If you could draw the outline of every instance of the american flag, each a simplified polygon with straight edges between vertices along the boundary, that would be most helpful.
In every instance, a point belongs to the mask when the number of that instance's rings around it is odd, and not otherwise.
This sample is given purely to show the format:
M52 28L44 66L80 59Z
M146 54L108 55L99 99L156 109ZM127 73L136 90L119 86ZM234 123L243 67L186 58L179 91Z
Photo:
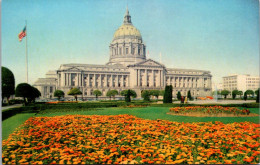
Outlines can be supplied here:
M26 35L26 25L23 30L19 33L18 37L20 42L22 41L22 40Z

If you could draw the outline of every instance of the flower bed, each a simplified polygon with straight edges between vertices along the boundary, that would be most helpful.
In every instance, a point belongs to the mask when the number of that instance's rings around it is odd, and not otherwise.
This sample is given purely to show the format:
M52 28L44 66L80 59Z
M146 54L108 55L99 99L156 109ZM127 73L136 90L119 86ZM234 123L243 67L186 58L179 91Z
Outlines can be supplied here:
M46 102L46 104L52 104L65 103L78 103L78 101L53 101L51 102Z
M34 117L27 120L22 127L11 135L8 139L3 141L2 158L4 164L13 164L17 163L22 164L64 164L68 163L79 164L88 164L93 163L97 164L140 163L150 163L161 164L168 163L172 164L185 163L195 164L208 163L236 163L240 164L251 163L258 163L260 154L259 147L260 145L259 140L260 126L249 122L226 124L220 122L212 123L213 122L185 123L172 122L163 120L147 120L128 115L102 116L66 115L68 116L44 117Z
M170 108L170 112L172 112L176 114L184 114L195 113L199 113L211 115L216 115L221 113L221 114L225 113L223 114L243 115L248 115L250 114L250 110L246 109L241 110L235 107L231 107L213 106L206 107L202 106L192 106L188 107L178 107Z
M147 107L147 105L134 105L132 104L125 107L130 108L140 108Z

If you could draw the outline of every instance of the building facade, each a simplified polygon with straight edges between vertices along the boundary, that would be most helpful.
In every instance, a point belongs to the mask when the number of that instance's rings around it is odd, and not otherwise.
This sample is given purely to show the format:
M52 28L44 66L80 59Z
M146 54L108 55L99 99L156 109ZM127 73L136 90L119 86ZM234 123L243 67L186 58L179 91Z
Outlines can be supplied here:
M257 90L260 86L260 77L247 75L242 75L234 74L236 75L232 75L223 77L223 89L231 91L236 90L237 90L245 92L247 90L253 90L253 91Z
M90 97L94 97L93 91L97 89L101 91L103 96L105 96L108 90L115 89L119 91L119 92L126 89L132 89L136 91L138 97L140 97L142 90L150 90L154 89L163 90L166 85L173 85L173 97L176 97L177 92L180 91L183 96L186 96L189 89L193 97L211 95L211 75L209 71L189 69L181 69L167 68L162 64L151 59L146 59L146 46L143 41L141 34L138 29L134 27L128 10L127 8L122 26L117 29L112 40L109 47L110 49L110 57L109 62L104 65L86 64L62 64L58 70L54 71L50 71L46 74L46 78L41 78L36 81L34 85L41 93L43 98L48 98L53 97L53 94L56 89L64 90L65 97L70 97L66 94L72 87L78 87L83 92L82 97L86 98Z

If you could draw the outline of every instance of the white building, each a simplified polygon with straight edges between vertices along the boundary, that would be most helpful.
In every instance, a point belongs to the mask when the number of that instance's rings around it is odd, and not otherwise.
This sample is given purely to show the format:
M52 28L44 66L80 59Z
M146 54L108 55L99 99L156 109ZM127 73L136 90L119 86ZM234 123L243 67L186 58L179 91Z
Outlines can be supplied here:
M183 69L167 68L162 64L151 59L146 59L146 46L143 41L141 34L138 29L133 26L130 15L127 9L122 26L119 27L116 31L109 47L110 49L110 58L108 63L104 65L86 64L62 64L58 70L54 71L50 71L46 74L46 78L41 78L36 81L34 85L41 93L43 98L53 97L53 93L57 89L63 90L66 95L65 97L70 97L66 94L72 87L79 87L83 94L83 97L94 97L93 91L97 89L101 91L103 96L105 96L108 90L115 89L119 92L126 89L131 89L135 90L139 98L141 95L141 90L147 90L156 89L160 90L164 89L166 85L173 85L173 94L174 98L179 90L184 97L190 89L191 95L195 97L200 96L207 96L211 95L211 75L209 71L190 69Z
M260 86L260 77L247 75L241 75L236 74L232 75L223 77L223 89L229 90L230 91L237 90L245 92L247 90L253 90L253 91L257 90Z

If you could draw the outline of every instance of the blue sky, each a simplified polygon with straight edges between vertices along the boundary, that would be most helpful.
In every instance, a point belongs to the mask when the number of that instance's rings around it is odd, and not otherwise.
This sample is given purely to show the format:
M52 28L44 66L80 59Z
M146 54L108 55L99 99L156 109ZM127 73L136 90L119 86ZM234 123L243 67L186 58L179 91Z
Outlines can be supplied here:
M39 78L43 78L48 70L55 70L59 68L60 64L71 63L104 64L109 61L109 45L117 28L122 24L127 4L134 25L141 33L144 41L149 51L149 58L160 61L159 53L162 52L162 61L167 67L178 68L209 70L213 76L213 82L221 82L223 76L236 73L243 74L259 75L259 9L258 0L134 0L128 1L120 0L54 0L2 0L2 66L6 66L13 71L16 80L16 84L26 81L25 62L25 39L20 43L18 39L18 35L25 26L25 20L27 20L28 46L29 72L29 83L32 84Z

